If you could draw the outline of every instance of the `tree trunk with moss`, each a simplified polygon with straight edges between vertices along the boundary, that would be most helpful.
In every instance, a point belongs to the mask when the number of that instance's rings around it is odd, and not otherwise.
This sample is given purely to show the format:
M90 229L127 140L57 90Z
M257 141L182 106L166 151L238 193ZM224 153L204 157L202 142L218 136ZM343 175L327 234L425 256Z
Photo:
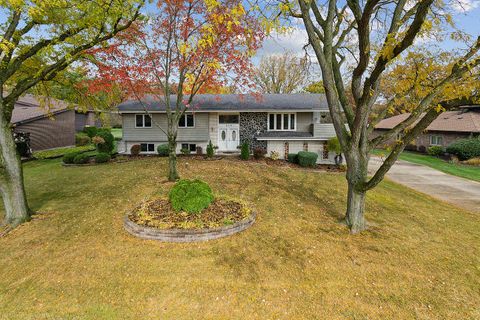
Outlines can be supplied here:
M11 113L4 111L13 109L13 107L4 105L2 100L0 107L4 112L0 113L0 191L3 200L5 211L5 217L4 222L9 225L16 226L26 221L30 220L30 210L27 201L24 187L23 176L23 172L20 158L16 150L16 146L14 140L10 123Z

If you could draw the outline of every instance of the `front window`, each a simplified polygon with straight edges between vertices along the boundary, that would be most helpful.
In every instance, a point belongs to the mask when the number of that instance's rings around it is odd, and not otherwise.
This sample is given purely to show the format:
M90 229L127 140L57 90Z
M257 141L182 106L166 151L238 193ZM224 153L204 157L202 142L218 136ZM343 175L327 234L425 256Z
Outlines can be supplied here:
M435 135L431 135L430 138L430 145L435 146L442 146L443 144L443 140L442 136Z
M268 130L275 131L292 131L296 130L296 114L294 113L271 113L268 117Z
M181 149L188 150L193 153L194 152L196 152L196 144L194 144L182 143L181 145Z
M150 115L146 114L137 114L135 120L136 118L136 127L139 128L148 128L152 127L152 120Z
M141 152L153 152L155 151L155 147L153 143L144 143L140 144L141 148Z
M187 128L194 127L194 115L192 114L183 114L180 118L179 123L179 127L183 128Z

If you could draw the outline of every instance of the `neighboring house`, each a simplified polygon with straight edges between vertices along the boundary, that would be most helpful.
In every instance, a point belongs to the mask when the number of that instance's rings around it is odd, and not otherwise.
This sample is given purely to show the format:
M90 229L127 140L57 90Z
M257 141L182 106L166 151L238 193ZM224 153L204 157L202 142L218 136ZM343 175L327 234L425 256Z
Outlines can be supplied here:
M446 147L456 140L480 136L480 106L464 106L455 111L448 111L443 113L427 127L427 129L414 140L416 150L423 151L430 146L439 146ZM378 123L374 130L376 135L392 128L406 119L410 114L406 113L385 119Z
M49 108L41 106L39 100L29 94L19 99L14 107L11 122L15 132L19 132L28 133L30 138L30 145L33 151L69 146L75 145L75 134L83 130L85 126L100 126L93 111L82 112L63 101L54 99L49 99Z
M241 143L248 142L252 150L259 147L266 149L268 156L273 151L278 151L280 158L284 159L288 153L296 153L303 150L319 153L318 163L332 163L335 154L329 153L326 147L327 140L335 136L335 131L330 119L327 103L324 95L316 94L281 94L239 95L230 94L222 95L203 94L195 96L192 106L193 110L188 112L181 118L177 138L177 153L184 147L194 152L199 145L204 151L210 140L217 148L219 153L237 152ZM143 154L154 154L158 145L167 143L166 135L157 125L166 130L167 126L164 103L147 99L144 103L150 115L146 113L142 104L134 100L121 103L118 108L123 120L123 139L119 146L128 154L133 145L140 144ZM172 95L172 104L175 105L176 97Z

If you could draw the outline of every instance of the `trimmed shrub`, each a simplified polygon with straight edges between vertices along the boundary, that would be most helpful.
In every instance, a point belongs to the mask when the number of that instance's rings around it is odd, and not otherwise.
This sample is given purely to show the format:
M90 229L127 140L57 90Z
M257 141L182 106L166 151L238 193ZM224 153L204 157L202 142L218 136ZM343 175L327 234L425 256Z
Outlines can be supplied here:
M133 144L130 150L131 155L136 156L138 156L139 155L141 150L141 146L139 144L135 144L134 146Z
M98 130L96 137L101 137L104 141L104 143L100 143L96 144L97 150L99 152L107 153L111 153L114 149L114 137L109 131L105 130L100 130L99 132Z
M253 149L253 157L258 160L264 158L267 153L267 152L264 148L258 147Z
M169 148L168 144L160 144L162 145L158 145L157 149L157 153L162 157L167 157L169 154Z
M289 153L287 156L287 158L288 162L298 164L298 154L296 153Z
M462 161L470 159L476 157L480 157L480 138L474 138L470 139L462 139L455 142L449 145L446 150L448 153L456 155Z
M432 156L438 157L444 154L444 150L443 147L439 146L431 146L427 149L427 153Z
M92 126L86 126L85 128L84 126L83 132L88 135L88 137L92 138L97 135L97 133L98 129L96 127Z
M80 132L75 135L75 142L76 146L83 146L87 145L91 143L91 139L87 134L83 132Z
M169 199L174 210L178 212L183 211L190 213L199 213L210 205L214 198L212 190L206 182L196 179L194 180L182 179L175 184L169 193Z
M241 154L240 156L242 160L248 160L250 156L249 144L247 142L243 142L241 146Z
M102 153L98 153L95 157L95 162L98 163L104 163L109 162L111 158L110 154L100 152Z
M301 151L298 154L298 162L300 166L305 167L313 167L317 164L316 163L318 157L318 154L313 152Z
M191 151L190 150L186 148L183 148L179 151L184 155L190 155Z
M101 128L97 128L97 134L95 135L98 135L98 133L103 132L111 133L111 128L103 127Z
M73 164L74 162L75 157L79 155L81 153L79 152L70 152L65 154L62 159L63 163L68 164Z
M207 152L207 156L208 158L212 158L214 155L214 148L212 143L211 140L210 140L206 150Z
M426 153L427 149L425 146L422 145L418 147L418 152L422 153Z
M84 153L76 155L74 159L73 158L73 163L76 164L84 164L88 163L90 157L87 154Z

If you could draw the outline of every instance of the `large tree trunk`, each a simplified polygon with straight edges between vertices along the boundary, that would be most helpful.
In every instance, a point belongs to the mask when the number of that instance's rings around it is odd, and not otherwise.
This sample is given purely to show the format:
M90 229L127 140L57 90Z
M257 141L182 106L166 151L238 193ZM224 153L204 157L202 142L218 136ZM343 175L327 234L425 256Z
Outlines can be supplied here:
M171 136L168 138L169 154L169 165L168 180L171 181L175 181L179 179L180 177L177 170L177 164L176 145L177 145L175 136Z
M17 153L15 144L10 126L9 119L6 119L4 112L0 112L0 192L2 196L5 210L5 223L15 226L23 222L30 220L30 212L26 198L24 186L22 166L19 155ZM5 110L6 106L2 105L0 110Z
M360 191L355 190L355 186L349 183L348 185L347 208L345 220L352 233L357 233L361 232L366 229L366 223L364 215L366 192Z
M368 155L362 156L359 151L358 153L346 155L347 163L347 174L346 176L348 184L347 207L345 222L350 229L351 233L358 233L363 231L367 228L367 224L364 215L365 208L366 190L363 189L364 184L367 180L368 168Z

